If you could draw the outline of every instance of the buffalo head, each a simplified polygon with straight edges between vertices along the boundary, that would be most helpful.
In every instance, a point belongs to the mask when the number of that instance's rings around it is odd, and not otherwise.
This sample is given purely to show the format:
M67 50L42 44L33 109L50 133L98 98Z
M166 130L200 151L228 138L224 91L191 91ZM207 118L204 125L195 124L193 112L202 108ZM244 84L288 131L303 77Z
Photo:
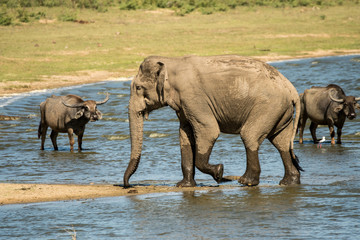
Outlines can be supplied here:
M339 107L338 105L334 110L335 112L339 112L342 110L345 114L347 118L351 120L355 118L356 116L355 109L360 109L360 105L356 102L359 101L360 101L360 97L358 98L353 97L355 96L345 96L342 98L338 98L334 97L334 94L332 93L336 91L330 91L329 94L330 99L335 102L339 103Z
M69 104L63 101L62 99L62 103L67 107L72 108L81 108L76 112L75 116L75 120L83 116L93 122L94 121L100 120L102 117L102 113L98 110L97 109L97 105L100 105L106 103L109 99L109 95L107 92L106 98L103 100L99 102L92 100L82 101L79 97L79 102L75 104Z

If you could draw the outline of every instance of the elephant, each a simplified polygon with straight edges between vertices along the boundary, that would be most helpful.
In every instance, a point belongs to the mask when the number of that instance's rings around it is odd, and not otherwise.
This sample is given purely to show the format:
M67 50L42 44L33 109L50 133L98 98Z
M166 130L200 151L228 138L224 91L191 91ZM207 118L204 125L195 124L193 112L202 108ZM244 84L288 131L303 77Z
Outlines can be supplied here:
M220 183L224 180L223 175L224 169L223 164L209 164L209 157L215 142L219 136L220 132L230 134L239 134L246 149L246 171L238 180L241 185L252 186L258 185L261 171L259 161L258 150L265 137L278 149L286 172L279 184L284 185L300 184L300 173L303 169L299 166L299 161L293 150L293 144L299 119L301 105L298 93L290 81L273 67L261 61L251 58L235 55L221 55L217 56L195 56L173 57L150 56L144 59L140 66L137 74L131 82L130 97L128 110L131 144L131 151L130 160L123 178L125 188L130 187L129 180L136 170L140 162L143 138L143 125L152 111L166 106L171 107L176 113L180 123L179 134L183 179L175 185L179 187L191 187L196 186L195 175L195 167L202 172L211 175L216 182Z

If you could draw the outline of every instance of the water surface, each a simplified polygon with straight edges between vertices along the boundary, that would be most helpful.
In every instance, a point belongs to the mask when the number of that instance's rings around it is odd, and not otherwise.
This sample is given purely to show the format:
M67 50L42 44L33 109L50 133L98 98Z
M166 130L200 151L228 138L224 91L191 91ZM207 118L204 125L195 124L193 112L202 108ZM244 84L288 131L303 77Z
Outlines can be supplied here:
M252 188L241 187L235 182L225 183L236 187L229 190L198 191L194 192L153 194L128 197L105 198L93 200L24 204L0 206L0 239L70 239L70 234L64 230L75 229L78 239L136 239L271 239L275 238L290 239L356 239L360 233L360 121L358 116L354 121L347 121L343 130L343 144L331 146L327 126L318 127L318 137L325 136L328 140L319 148L312 143L308 125L304 133L305 144L295 143L295 150L305 171L301 177L302 185L293 187L282 187L278 185L284 174L282 163L277 151L266 139L261 147L259 156L262 169L260 186ZM0 182L85 184L122 184L122 177L130 157L130 144L127 114L130 80L120 80L18 95L0 99L0 114L21 117L13 121L0 121ZM36 137L39 120L39 104L51 95L76 94L87 99L102 100L105 92L111 93L109 102L98 107L103 113L103 119L87 125L83 142L84 151L78 153L76 143L74 153L70 153L67 134L59 134L58 141L59 151L53 151L50 137L46 140L44 152L40 150L40 140ZM140 166L130 180L131 183L173 185L182 178L178 134L178 122L175 114L170 108L163 108L152 113L144 126L144 144ZM271 63L294 84L299 93L312 86L325 86L331 83L339 84L348 95L360 96L360 55L306 59ZM226 175L242 175L245 169L245 151L239 136L222 134L215 144L210 163L224 163ZM196 171L196 181L200 184L217 186L211 177Z

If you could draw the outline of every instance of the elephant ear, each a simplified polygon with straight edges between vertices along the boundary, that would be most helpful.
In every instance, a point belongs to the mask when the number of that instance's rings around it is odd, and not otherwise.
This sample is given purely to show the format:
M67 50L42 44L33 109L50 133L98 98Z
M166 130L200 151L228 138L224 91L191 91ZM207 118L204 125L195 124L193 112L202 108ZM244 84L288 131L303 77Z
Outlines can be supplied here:
M163 103L167 101L168 89L167 90L168 82L167 84L168 76L167 69L165 64L161 62L157 62L159 69L157 73L158 78L157 81L157 88L156 86L157 93L159 97L159 101Z

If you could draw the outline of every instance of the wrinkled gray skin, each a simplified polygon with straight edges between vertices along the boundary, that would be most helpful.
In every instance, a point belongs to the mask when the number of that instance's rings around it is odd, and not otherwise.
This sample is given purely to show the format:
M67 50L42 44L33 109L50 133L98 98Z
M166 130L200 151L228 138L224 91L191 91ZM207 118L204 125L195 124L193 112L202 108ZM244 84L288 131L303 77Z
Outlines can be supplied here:
M303 133L307 119L311 119L310 129L314 144L319 142L316 136L316 130L318 125L328 125L330 131L331 143L335 145L335 133L334 126L337 126L337 139L336 143L341 144L341 137L342 131L346 118L351 120L356 117L355 108L360 109L360 107L357 103L360 99L353 96L346 96L342 88L334 84L331 84L326 87L313 87L304 91L304 93L300 95L301 101L301 112L299 124L299 143L303 143Z
M44 150L44 144L48 127L52 129L50 137L55 151L59 149L58 148L56 140L59 132L64 133L68 133L70 144L70 151L73 151L74 140L73 133L75 133L78 137L78 148L80 152L82 149L82 140L85 129L85 125L90 121L96 121L102 118L101 111L97 110L97 106L106 103L109 98L108 93L106 97L102 102L96 102L92 100L83 101L80 97L75 95L59 96L53 95L40 104L40 108L41 118L38 130L38 139L41 135L41 150Z
M129 179L136 170L140 161L143 137L143 121L151 111L168 105L175 110L181 125L179 129L183 178L176 186L181 187L191 187L196 185L194 178L196 166L201 172L209 174L218 182L223 181L223 164L209 165L209 157L215 142L221 132L240 135L246 149L247 166L244 174L238 181L242 184L252 186L259 184L260 168L258 156L259 147L265 138L269 139L280 153L285 169L285 175L279 184L300 184L299 166L293 150L293 142L296 132L293 123L294 106L296 106L296 127L299 118L300 106L299 96L293 85L275 69L269 65L253 59L232 55L222 56L200 57L194 56L178 58L154 57L148 57L141 64L138 73L131 83L131 95L129 105L129 119L131 139L131 158L124 175L124 188L129 187Z

